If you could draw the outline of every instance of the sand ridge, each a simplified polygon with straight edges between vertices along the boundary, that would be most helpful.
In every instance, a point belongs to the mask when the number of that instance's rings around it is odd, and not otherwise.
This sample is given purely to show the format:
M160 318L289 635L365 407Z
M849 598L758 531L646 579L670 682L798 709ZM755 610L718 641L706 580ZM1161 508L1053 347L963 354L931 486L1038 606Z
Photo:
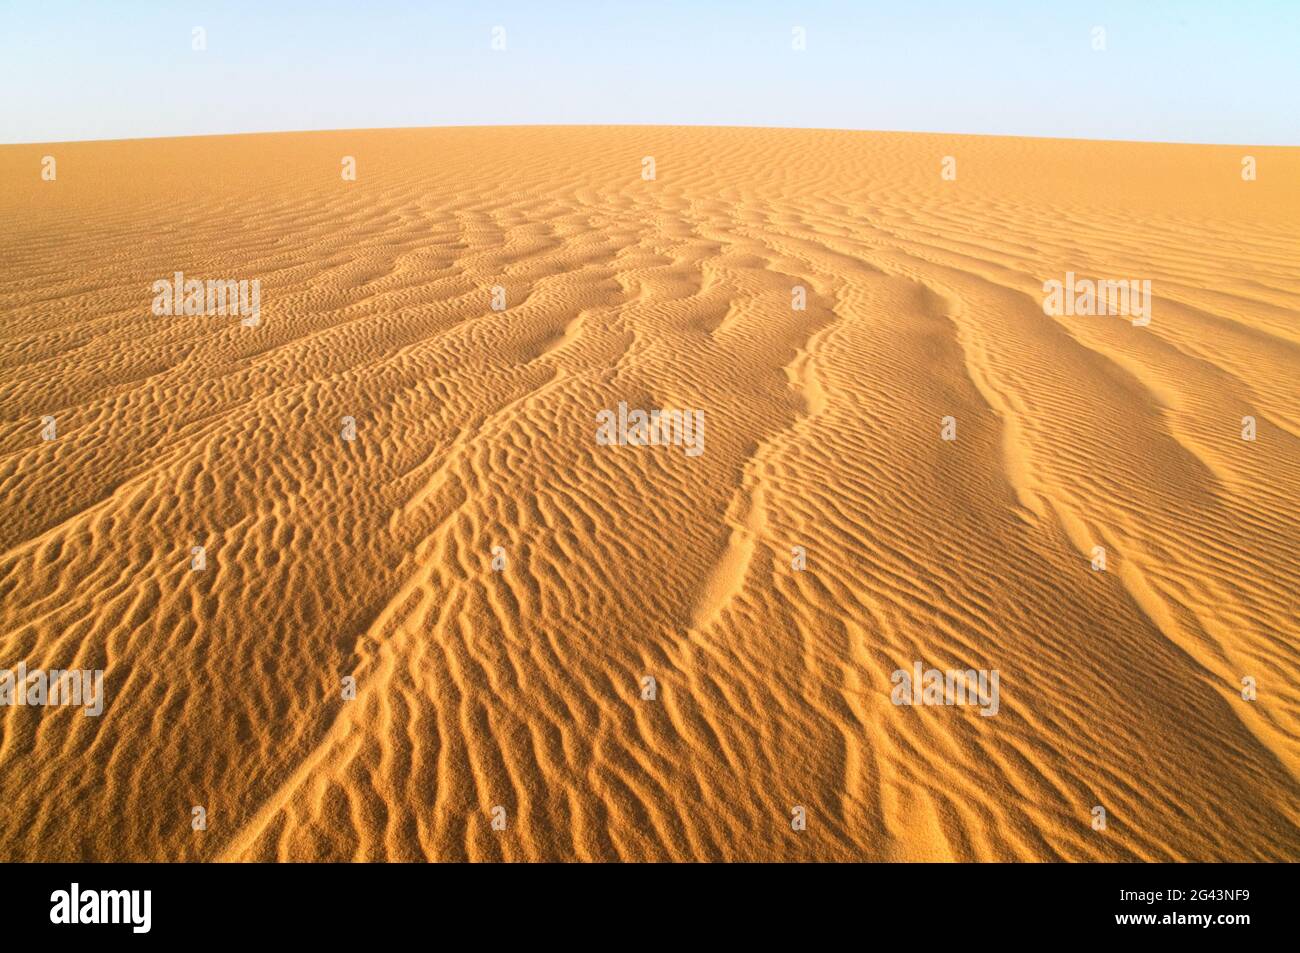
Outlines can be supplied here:
M523 127L356 131L0 147L0 664L104 669L105 713L0 707L0 855L5 859L831 859L1296 859L1300 854L1300 322L1300 151L1287 149L735 128ZM1152 281L1153 322L1043 314L1043 282L1066 273ZM596 444L596 413L624 402L636 408L702 408L706 451ZM261 324L221 315L152 315L150 284L175 274L261 281ZM893 705L890 673L925 666L1000 671L1000 711ZM40 180L42 155L58 157L57 181ZM1238 174L1245 153L1258 157L1257 182ZM357 181L340 179L341 157L356 157ZM1258 420L1257 440L1240 439L1242 416ZM192 806L205 806L208 829L191 830ZM207 568L190 571L192 546L205 547ZM940 177L943 156L957 158L956 181ZM1258 699L1241 699L1242 676L1257 680ZM1107 571L1091 568L1093 546L1106 547ZM957 440L940 440L943 417L956 419Z

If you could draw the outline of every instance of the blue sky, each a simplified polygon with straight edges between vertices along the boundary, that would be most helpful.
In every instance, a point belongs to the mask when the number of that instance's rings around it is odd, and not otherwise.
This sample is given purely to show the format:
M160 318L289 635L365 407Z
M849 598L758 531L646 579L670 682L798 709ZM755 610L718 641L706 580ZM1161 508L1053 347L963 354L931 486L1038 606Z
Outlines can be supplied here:
M1300 145L1300 0L986 0L771 2L767 0L619 0L506 2L227 0L208 2L0 0L0 143L289 130L461 124L636 123L798 126L1255 144ZM807 51L790 48L794 26L806 29ZM491 49L492 27L504 26L507 50ZM206 29L207 50L192 50L193 27ZM1106 51L1092 50L1092 30L1106 29Z

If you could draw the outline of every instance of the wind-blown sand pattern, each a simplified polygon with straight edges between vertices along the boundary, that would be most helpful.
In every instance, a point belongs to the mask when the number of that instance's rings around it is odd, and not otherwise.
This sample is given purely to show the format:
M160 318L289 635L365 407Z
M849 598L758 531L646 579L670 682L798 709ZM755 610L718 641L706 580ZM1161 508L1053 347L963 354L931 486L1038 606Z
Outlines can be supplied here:
M1300 860L1300 155L1297 150L760 129L552 127L341 132L0 147L0 667L104 668L106 705L98 719L69 708L0 708L0 857L6 860L493 859ZM1043 282L1066 274L1152 280L1153 321L1044 315ZM261 279L261 326L227 316L153 316L151 283L179 271L196 278ZM597 446L595 413L619 405L703 409L706 449ZM891 672L925 666L1000 670L1000 711L892 705ZM1240 178L1245 153L1258 158L1258 182ZM340 179L341 157L356 156L357 182ZM56 182L39 177L44 154L58 158ZM190 571L193 545L207 547L207 569ZM940 418L951 415L959 439L940 441ZM1244 415L1258 419L1258 440L1240 438ZM807 288L807 310L791 310L792 286ZM940 178L942 156L957 158L957 180ZM807 830L791 829L792 806L807 808ZM194 805L207 808L207 830L190 829ZM506 288L507 310L491 310L492 286ZM1257 679L1258 700L1241 699L1242 677ZM357 419L355 442L339 437L343 416ZM57 418L57 439L40 439L44 415ZM656 678L658 698L641 699L642 676Z

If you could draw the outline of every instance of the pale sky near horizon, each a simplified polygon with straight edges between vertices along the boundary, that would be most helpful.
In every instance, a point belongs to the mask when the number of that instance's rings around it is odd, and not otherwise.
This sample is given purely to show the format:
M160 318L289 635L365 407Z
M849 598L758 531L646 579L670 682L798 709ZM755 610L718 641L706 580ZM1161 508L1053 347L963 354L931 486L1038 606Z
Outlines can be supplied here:
M0 0L0 143L399 126L530 124L690 124L816 127L1300 146L1300 0L968 0L772 2L768 0L533 2L317 2ZM792 50L792 29L806 30L806 51ZM491 49L495 26L504 27L506 50ZM1094 27L1105 28L1105 51L1093 50ZM195 27L205 30L206 50L192 49Z

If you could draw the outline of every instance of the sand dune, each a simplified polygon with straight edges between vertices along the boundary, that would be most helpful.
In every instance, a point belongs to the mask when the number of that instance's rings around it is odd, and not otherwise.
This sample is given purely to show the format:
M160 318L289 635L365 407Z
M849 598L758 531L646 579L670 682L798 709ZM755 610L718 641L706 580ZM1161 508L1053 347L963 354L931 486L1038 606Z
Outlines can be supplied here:
M555 127L370 131L0 147L0 667L104 669L105 709L0 707L0 856L4 859L868 859L1300 859L1300 157L1298 150L761 129ZM1066 275L1151 280L1153 320L1044 314L1044 281ZM599 445L596 414L619 406L702 410L704 448ZM225 315L153 315L154 281L189 277L261 281L260 324ZM894 705L892 672L926 667L999 671L999 708ZM1242 155L1257 157L1258 181L1242 181ZM42 156L57 158L57 180L41 179Z

